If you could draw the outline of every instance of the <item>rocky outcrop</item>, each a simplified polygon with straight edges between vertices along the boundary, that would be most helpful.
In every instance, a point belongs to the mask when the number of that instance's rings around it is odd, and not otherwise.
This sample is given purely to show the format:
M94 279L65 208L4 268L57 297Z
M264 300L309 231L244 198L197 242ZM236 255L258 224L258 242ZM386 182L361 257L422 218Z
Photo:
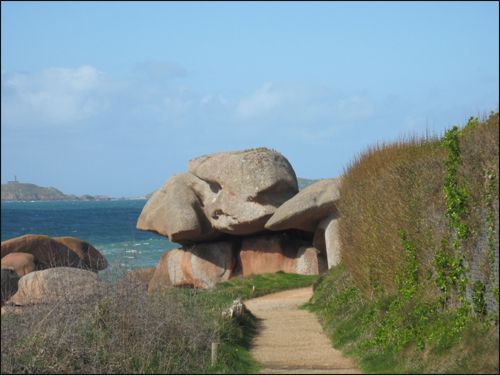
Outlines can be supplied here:
M226 234L242 236L257 233L264 230L264 225L280 205L295 195L299 191L294 170L286 158L277 152L269 150L254 150L249 152L242 151L224 152L207 155L189 161L187 172L172 176L160 190L156 191L144 208L138 221L136 228L153 232L168 237L171 241L186 244L224 239Z
M15 253L11 253L7 255L1 259L1 263L2 267L9 267L13 268L20 277L25 275L38 269L38 261L32 254L17 252Z
M86 268L96 272L102 270L106 269L108 267L108 263L105 257L95 248L87 242L77 238L69 237L53 237L53 239L65 245L76 253L82 261L86 267Z
M168 237L171 241L180 243L184 247L168 251L163 255L148 285L148 291L158 291L173 287L209 288L234 276L277 272L296 273L306 275L316 275L328 269L327 257L312 246L311 240L320 220L337 208L339 179L322 180L299 193L295 172L287 159L277 152L266 149L241 151L222 152L202 156L189 161L187 172L174 175L168 179L164 186L155 192L145 206L137 222L137 228ZM277 218L272 226L267 225L273 218Z
M24 236L5 241L1 243L1 255L2 259L7 255L11 253L27 253L33 255L39 262L41 268L62 267L72 267L81 268L83 265L82 261L78 255L72 250L61 242L55 240L50 237L42 235L24 235Z
M266 229L278 231L293 228L300 229L306 231L315 232L320 220L332 212L337 210L337 203L340 197L339 190L341 182L341 177L333 179L325 179L309 186L279 207L275 214L269 220L265 226Z
M31 272L20 279L18 283L18 290L9 300L10 303L20 306L37 303L74 302L78 301L83 302L89 297L103 294L108 287L105 283L101 282L98 275L91 271L67 267L58 267L45 270Z
M66 237L52 238L48 236L40 235L25 235L1 243L1 251L2 261L8 254L15 253L25 253L33 255L38 269L45 269L55 267L64 267L85 268L96 272L105 269L108 265L107 261L101 253L90 244L82 240L71 237Z

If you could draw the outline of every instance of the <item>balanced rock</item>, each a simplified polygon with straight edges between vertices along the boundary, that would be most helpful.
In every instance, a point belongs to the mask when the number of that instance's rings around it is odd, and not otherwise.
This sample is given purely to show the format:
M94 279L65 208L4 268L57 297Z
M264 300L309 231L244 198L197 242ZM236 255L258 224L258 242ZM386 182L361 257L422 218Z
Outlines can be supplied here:
M64 244L50 237L42 235L26 235L8 240L1 243L1 255L2 259L9 254L18 252L32 254L40 263L40 268L63 267L82 267L83 265L82 261L76 253Z
M205 289L213 287L216 283L228 281L232 275L236 262L234 255L235 243L230 241L223 241L221 242L204 243L171 250L163 255L150 282L149 290L162 290L170 286L181 287L192 287Z
M341 176L334 179L328 179L322 180L309 186L279 207L275 213L268 221L265 226L266 229L277 231L293 228L311 232L315 232L320 220L332 212L337 211L337 204L340 197L339 190L341 182Z
M89 269L96 272L102 270L106 269L108 267L108 263L105 257L95 248L87 242L77 238L69 237L54 237L53 239L65 245L76 253L82 261L86 267L85 268Z
M11 298L9 302L21 306L34 303L67 302L85 301L86 298L91 296L100 295L107 289L107 285L101 281L98 275L91 271L67 267L57 267L44 270L32 272L24 276L19 280L17 293Z
M287 159L278 152L265 149L245 151L220 152L199 157L188 162L188 171L171 177L162 188L155 192L144 208L137 222L137 229L150 231L168 237L171 241L186 244L227 239L223 234L238 235L247 235L263 231L266 222L275 213L276 209L299 192L295 172Z
M31 254L18 252L16 253L11 253L7 255L1 259L1 265L7 267L12 267L20 277L25 275L38 269L38 260Z

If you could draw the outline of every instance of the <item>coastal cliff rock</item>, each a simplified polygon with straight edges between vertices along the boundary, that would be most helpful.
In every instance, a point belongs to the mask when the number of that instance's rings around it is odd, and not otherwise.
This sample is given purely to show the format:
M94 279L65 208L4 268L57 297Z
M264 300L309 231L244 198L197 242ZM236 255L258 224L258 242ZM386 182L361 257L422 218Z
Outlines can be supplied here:
M296 175L288 160L278 152L265 149L258 150L223 152L201 156L188 162L188 171L171 177L160 190L156 191L144 208L138 220L137 228L159 234L168 237L171 241L186 244L224 239L224 234L243 236L264 231L264 225L280 205L295 195L298 191Z
M311 232L315 232L320 220L332 212L337 211L337 204L340 197L339 190L341 182L341 176L334 179L326 179L313 184L301 191L291 199L281 205L275 213L266 224L264 228L276 231L294 228Z
M15 252L7 255L1 259L1 266L10 267L14 268L17 274L21 277L25 275L38 269L38 260L31 254L19 252Z

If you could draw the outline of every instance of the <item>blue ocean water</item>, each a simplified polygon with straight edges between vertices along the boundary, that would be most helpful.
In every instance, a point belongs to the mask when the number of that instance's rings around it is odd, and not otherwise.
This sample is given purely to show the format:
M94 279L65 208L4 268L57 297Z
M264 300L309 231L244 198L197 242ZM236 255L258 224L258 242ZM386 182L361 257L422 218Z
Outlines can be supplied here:
M142 268L155 267L164 253L169 250L180 247L180 245L170 242L168 238L149 232L136 229L137 220L147 200L118 200L114 201L81 201L59 202L1 202L1 241L3 241L28 234L37 234L58 237L68 236L78 238L90 243L102 253L111 265L121 261L128 269L132 263L134 268Z

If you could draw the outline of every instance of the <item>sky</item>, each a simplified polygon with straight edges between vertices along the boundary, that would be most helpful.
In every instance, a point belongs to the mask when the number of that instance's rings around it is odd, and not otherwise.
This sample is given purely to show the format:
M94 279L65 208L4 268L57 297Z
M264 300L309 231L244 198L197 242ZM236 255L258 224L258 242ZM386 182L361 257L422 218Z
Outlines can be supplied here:
M293 166L297 177L312 179L338 177L357 154L378 142L397 140L402 134L424 134L427 129L438 134L455 125L464 126L470 116L484 116L499 109L499 2L108 2L41 2L1 1L1 184L14 180L58 188L65 194L106 195L113 198L143 196L161 187L171 175L186 172L189 159L216 152L265 147L281 152Z

